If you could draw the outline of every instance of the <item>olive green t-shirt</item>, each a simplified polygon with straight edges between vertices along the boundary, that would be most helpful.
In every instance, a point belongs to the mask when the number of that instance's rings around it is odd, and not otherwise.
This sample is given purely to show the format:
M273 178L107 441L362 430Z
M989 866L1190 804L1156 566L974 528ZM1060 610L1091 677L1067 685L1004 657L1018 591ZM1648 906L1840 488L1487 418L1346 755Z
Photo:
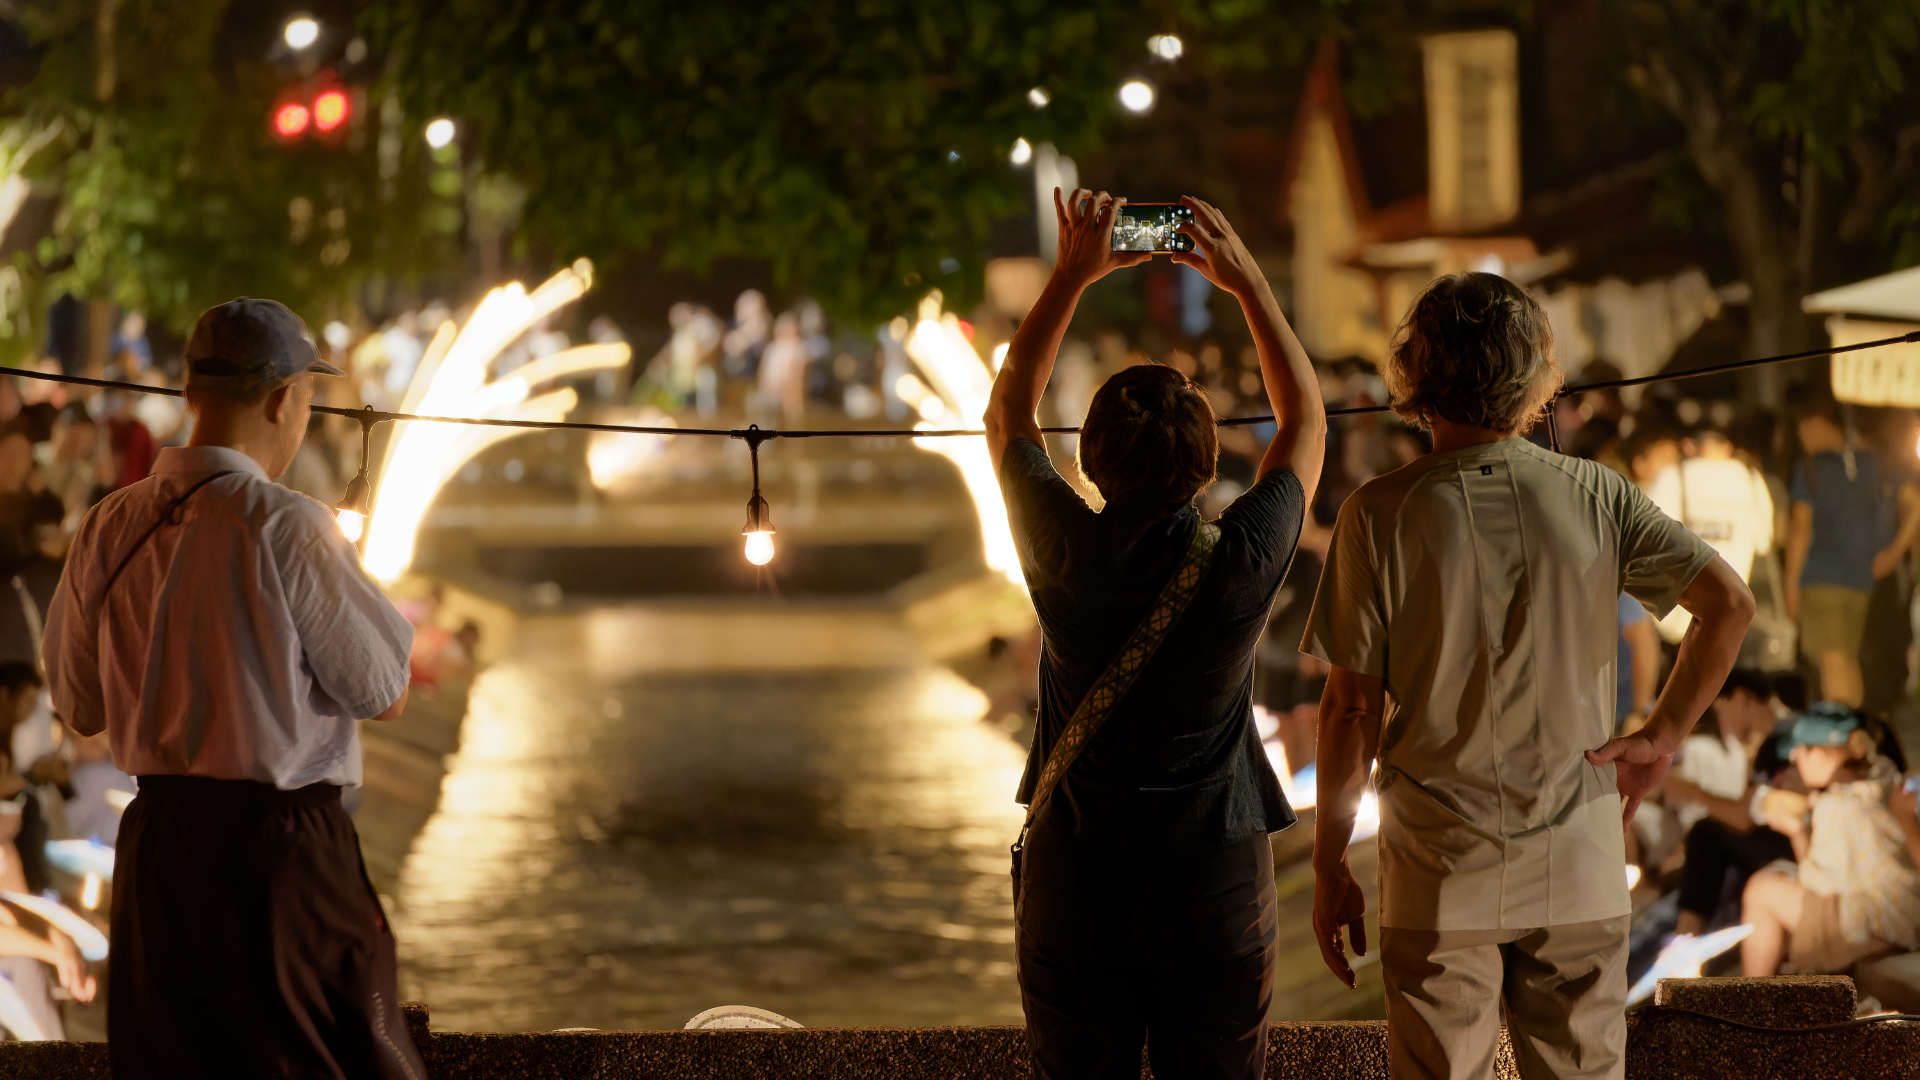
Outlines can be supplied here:
M1510 440L1427 456L1362 486L1342 506L1301 649L1336 666L1383 679L1388 696L1379 756L1381 920L1388 927L1428 930L1519 930L1629 915L1621 810L1613 766L1595 767L1583 755L1613 736L1619 593L1631 594L1658 617L1667 613L1715 551L1661 511L1631 482L1603 466Z

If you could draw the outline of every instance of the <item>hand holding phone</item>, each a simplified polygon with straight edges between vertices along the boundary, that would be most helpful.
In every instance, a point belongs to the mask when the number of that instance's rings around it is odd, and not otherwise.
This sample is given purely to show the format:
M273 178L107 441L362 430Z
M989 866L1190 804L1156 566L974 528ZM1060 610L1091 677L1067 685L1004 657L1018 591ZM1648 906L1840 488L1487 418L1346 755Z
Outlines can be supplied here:
M1054 198L1059 226L1058 249L1054 271L1055 278L1084 288L1116 269L1138 265L1151 258L1151 253L1122 251L1110 240L1119 213L1127 209L1125 200L1115 198L1106 193L1078 189L1065 198L1056 186Z

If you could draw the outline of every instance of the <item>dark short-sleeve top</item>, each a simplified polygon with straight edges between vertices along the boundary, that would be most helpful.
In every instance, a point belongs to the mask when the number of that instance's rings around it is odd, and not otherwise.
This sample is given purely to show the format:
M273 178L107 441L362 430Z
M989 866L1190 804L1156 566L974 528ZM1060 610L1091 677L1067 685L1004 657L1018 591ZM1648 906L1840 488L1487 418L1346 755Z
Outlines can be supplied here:
M1039 823L1088 843L1193 847L1223 845L1286 828L1296 820L1260 742L1252 714L1252 682L1256 649L1301 529L1304 505L1301 483L1289 470L1274 470L1241 496L1217 519L1220 535L1209 570L1189 607L1134 684L1061 782ZM1145 616L1182 558L1201 517L1191 506L1170 514L1135 514L1116 506L1096 513L1058 473L1042 447L1028 439L1011 443L1001 462L1000 479L1019 556L1043 633L1037 726L1017 798L1027 804L1049 753L1084 695Z
M1846 455L1830 451L1816 454L1795 467L1791 488L1793 502L1810 505L1813 513L1812 538L1801 580L1802 586L1834 586L1870 591L1874 585L1872 566L1876 554L1894 538L1894 501L1883 482L1879 460L1870 450L1855 450L1850 464Z

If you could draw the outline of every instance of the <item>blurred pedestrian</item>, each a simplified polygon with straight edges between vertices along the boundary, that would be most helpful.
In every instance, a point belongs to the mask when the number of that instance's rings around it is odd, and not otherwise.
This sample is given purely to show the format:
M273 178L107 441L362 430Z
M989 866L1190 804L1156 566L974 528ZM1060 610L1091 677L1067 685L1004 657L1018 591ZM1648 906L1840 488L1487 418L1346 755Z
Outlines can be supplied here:
M1792 485L1793 506L1786 556L1786 608L1800 626L1800 650L1817 665L1821 699L1859 706L1864 694L1860 660L1871 595L1877 576L1892 569L1891 563L1875 563L1895 536L1894 508L1876 456L1871 450L1854 446L1832 398L1804 395L1794 400L1793 411L1804 456L1794 469Z

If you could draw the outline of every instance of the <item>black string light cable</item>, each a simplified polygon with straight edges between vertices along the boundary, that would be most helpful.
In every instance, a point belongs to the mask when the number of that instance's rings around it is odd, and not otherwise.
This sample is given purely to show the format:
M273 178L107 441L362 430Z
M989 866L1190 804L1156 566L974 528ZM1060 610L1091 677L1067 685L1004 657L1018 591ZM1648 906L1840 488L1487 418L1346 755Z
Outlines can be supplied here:
M984 436L982 429L810 429L710 428L616 424L581 421L547 421L428 415L316 405L312 411L374 423L401 422L443 423L534 430L571 430L620 434L748 439L751 431L759 442L781 439L875 438L906 439ZM1920 329L1905 334L1858 343L1711 365L1700 368L1562 387L1555 398L1691 379L1902 344L1920 344ZM180 389L22 369L0 368L0 375L88 387L176 397L184 396ZM1390 412L1391 404L1334 407L1327 410L1329 418ZM1219 419L1222 427L1252 426L1275 423L1275 415L1267 414ZM1077 426L1043 427L1044 435L1079 435Z
M562 430L657 436L721 437L746 441L750 451L754 483L744 535L748 560L762 566L773 557L773 531L766 501L759 489L758 452L761 445L775 439L873 438L902 439L978 437L986 433L978 429L825 429L699 428L601 423L586 421L548 421L426 415L332 406L313 406L313 412L353 418L362 428L362 464L338 507L344 532L363 525L371 491L369 450L372 427L379 423L418 422L533 430ZM1920 344L1920 329L1908 333L1859 343L1715 364L1694 369L1562 387L1553 398L1711 376L1902 344ZM0 375L95 388L180 397L180 389L32 370L0 368ZM1391 404L1337 407L1326 410L1329 419L1390 412ZM1222 428L1275 424L1276 418L1272 414L1219 419ZM1042 434L1078 435L1079 427L1047 427ZM1548 411L1549 434L1557 450L1558 432Z

